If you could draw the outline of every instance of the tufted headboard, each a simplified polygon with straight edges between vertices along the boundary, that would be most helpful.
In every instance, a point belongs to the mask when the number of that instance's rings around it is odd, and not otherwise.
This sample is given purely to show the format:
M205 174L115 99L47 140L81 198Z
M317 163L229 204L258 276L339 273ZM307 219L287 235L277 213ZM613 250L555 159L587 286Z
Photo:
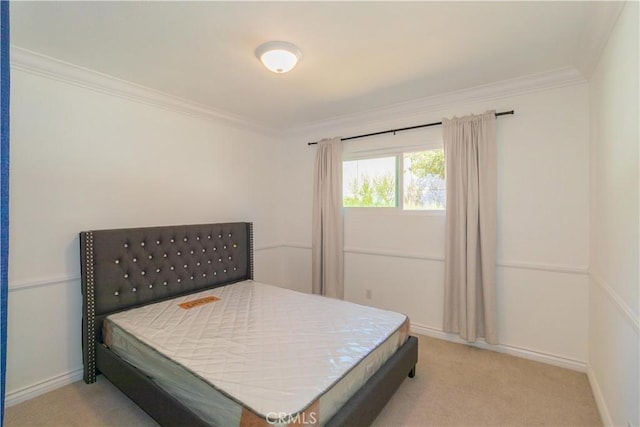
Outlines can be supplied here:
M82 337L85 382L95 382L95 345L102 342L102 320L112 313L178 296L253 278L253 223L228 223L87 231L80 233L81 270L83 301L83 314Z

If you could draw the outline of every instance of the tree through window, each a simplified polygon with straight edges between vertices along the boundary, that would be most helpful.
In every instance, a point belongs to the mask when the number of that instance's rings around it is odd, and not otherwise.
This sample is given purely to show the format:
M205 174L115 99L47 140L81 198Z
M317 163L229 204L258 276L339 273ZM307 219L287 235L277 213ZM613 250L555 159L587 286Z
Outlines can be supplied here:
M433 150L421 151L404 154L404 209L415 210L415 209L428 210L445 210L446 194L444 167L444 154L443 149L435 149Z

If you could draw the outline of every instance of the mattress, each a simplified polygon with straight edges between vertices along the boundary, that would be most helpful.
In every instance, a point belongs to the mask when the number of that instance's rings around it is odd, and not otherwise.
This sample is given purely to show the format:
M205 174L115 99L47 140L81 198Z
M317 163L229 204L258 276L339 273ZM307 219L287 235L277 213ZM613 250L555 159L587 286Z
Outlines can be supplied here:
M402 314L280 288L253 281L246 281L114 314L104 322L104 342L111 350L152 378L160 386L211 424L223 426L244 425L285 425L295 423L322 425L384 364L407 339L409 327L408 317Z

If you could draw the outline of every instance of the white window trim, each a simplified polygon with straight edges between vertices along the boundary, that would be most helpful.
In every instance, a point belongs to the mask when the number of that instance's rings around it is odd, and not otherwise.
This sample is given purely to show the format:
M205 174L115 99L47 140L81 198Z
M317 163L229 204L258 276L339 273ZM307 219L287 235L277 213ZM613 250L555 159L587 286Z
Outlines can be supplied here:
M343 152L343 161L361 160L375 158L397 156L407 152L423 151L441 148L443 148L443 142L430 142L428 143L422 143L418 145L408 145L388 148L368 149L353 151L349 151Z

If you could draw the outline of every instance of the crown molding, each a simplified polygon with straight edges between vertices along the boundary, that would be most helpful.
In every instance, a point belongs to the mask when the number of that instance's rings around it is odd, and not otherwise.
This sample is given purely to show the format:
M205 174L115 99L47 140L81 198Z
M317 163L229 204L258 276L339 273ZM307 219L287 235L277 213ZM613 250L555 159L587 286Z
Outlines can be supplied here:
M154 106L189 116L227 124L245 130L250 130L271 137L293 136L332 129L383 121L393 118L422 115L427 112L461 103L479 102L587 82L582 74L575 68L564 68L530 75L404 102L356 113L304 124L281 131L230 113L111 76L12 45L11 50L11 68L17 70L132 101Z
M497 82L408 101L353 114L340 116L325 120L309 123L290 129L285 132L287 136L295 136L332 129L340 128L372 122L378 122L392 118L412 116L462 103L479 102L497 99L555 88L585 83L588 82L576 68L562 68L554 70L518 77Z
M178 97L86 68L82 67L22 48L12 44L10 54L11 68L31 74L132 101L150 105L189 116L217 122L221 122L245 130L249 130L272 136L281 136L281 132L265 125L255 123L243 117Z

